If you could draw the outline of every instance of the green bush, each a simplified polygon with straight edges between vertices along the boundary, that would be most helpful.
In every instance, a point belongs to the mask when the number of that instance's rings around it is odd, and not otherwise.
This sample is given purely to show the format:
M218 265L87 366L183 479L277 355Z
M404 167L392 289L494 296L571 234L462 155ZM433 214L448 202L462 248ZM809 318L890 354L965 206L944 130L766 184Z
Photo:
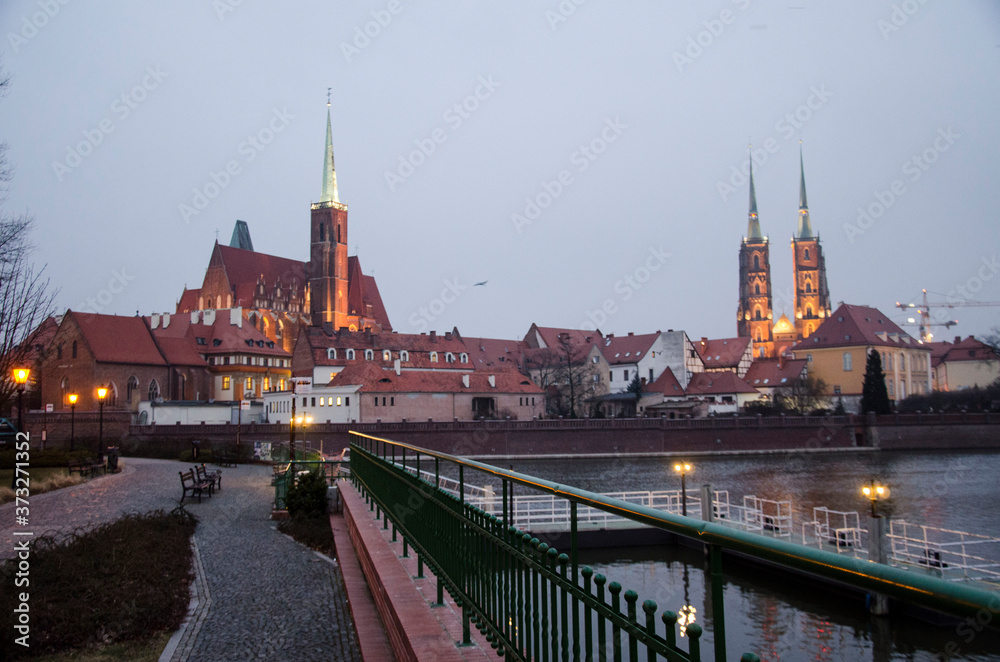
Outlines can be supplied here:
M213 454L211 449L200 448L197 460L192 457L193 452L189 447L189 449L182 451L179 456L179 460L183 462L194 463L198 464L203 463L211 463L213 460Z
M321 517L327 514L327 487L325 476L316 470L300 476L289 490L286 499L286 504L289 515L296 520L302 520Z

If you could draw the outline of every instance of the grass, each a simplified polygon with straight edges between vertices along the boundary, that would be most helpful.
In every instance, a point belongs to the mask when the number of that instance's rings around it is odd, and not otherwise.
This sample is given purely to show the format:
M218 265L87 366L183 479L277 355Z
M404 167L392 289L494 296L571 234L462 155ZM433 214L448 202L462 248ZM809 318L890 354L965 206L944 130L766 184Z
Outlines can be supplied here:
M130 641L86 649L61 652L36 658L40 662L157 662L173 633L165 632L154 636L144 641Z
M86 482L87 478L77 475L69 475L67 469L56 467L42 467L40 468L30 468L29 473L29 494L33 496L39 494L75 485ZM15 492L9 487L12 474L11 470L0 471L0 504L7 503L14 500Z
M93 658L87 657L54 659L140 659L136 651L178 628L187 612L192 560L190 540L196 525L195 517L179 507L168 514L162 511L130 515L87 531L76 533L61 541L43 536L32 542L27 557L30 587L0 592L0 629L9 634L14 632L14 609L20 604L18 593L29 592L31 648L27 649L14 643L14 637L5 635L0 641L0 660L77 651L85 655L100 649L100 654L119 657ZM6 588L13 586L20 561L10 560L0 566L0 580ZM122 649L109 648L119 644L126 647Z

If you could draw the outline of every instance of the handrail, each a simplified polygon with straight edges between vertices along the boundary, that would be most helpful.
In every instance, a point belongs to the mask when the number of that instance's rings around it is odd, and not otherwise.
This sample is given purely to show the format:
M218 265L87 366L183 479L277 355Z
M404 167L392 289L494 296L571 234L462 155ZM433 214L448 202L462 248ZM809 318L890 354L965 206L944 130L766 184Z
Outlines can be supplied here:
M879 593L945 613L963 617L974 616L984 610L988 613L1000 612L1000 594L964 585L957 585L935 577L925 576L898 568L843 556L828 551L804 547L793 543L744 532L717 524L671 514L516 472L432 450L352 431L353 437L412 451L415 455L436 458L481 471L498 478L614 514L688 538L856 587ZM997 627L996 618L990 625Z

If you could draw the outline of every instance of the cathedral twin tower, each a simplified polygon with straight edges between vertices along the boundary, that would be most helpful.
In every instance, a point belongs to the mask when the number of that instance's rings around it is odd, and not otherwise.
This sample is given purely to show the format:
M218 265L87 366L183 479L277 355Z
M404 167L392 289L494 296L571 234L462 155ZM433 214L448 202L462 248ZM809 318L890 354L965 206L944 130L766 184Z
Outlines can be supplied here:
M784 313L776 323L773 319L773 309L768 238L761 233L753 178L751 157L749 184L749 212L747 236L743 238L739 255L740 277L740 295L738 311L737 336L752 338L755 357L778 357L788 347L812 334L829 315L831 311L825 264L818 235L814 235L810 222L801 149L800 144L800 194L797 230L792 239L794 290L794 321L790 321Z

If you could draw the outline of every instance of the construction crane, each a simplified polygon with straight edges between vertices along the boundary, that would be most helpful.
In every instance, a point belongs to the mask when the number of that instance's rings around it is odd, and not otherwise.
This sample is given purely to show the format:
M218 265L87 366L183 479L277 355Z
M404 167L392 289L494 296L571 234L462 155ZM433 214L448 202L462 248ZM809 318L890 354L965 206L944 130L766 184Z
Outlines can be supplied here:
M930 309L935 308L980 307L1000 306L1000 302L985 302L973 301L951 302L929 302L927 289L922 289L922 304L918 306L912 303L905 304L897 301L895 306L905 311L916 308L916 312L920 317L920 323L915 322L914 318L909 318L908 323L919 326L920 338L921 342L929 342L933 339L933 335L930 331L931 327L938 326L949 328L959 323L957 320L949 320L935 324L930 321Z

